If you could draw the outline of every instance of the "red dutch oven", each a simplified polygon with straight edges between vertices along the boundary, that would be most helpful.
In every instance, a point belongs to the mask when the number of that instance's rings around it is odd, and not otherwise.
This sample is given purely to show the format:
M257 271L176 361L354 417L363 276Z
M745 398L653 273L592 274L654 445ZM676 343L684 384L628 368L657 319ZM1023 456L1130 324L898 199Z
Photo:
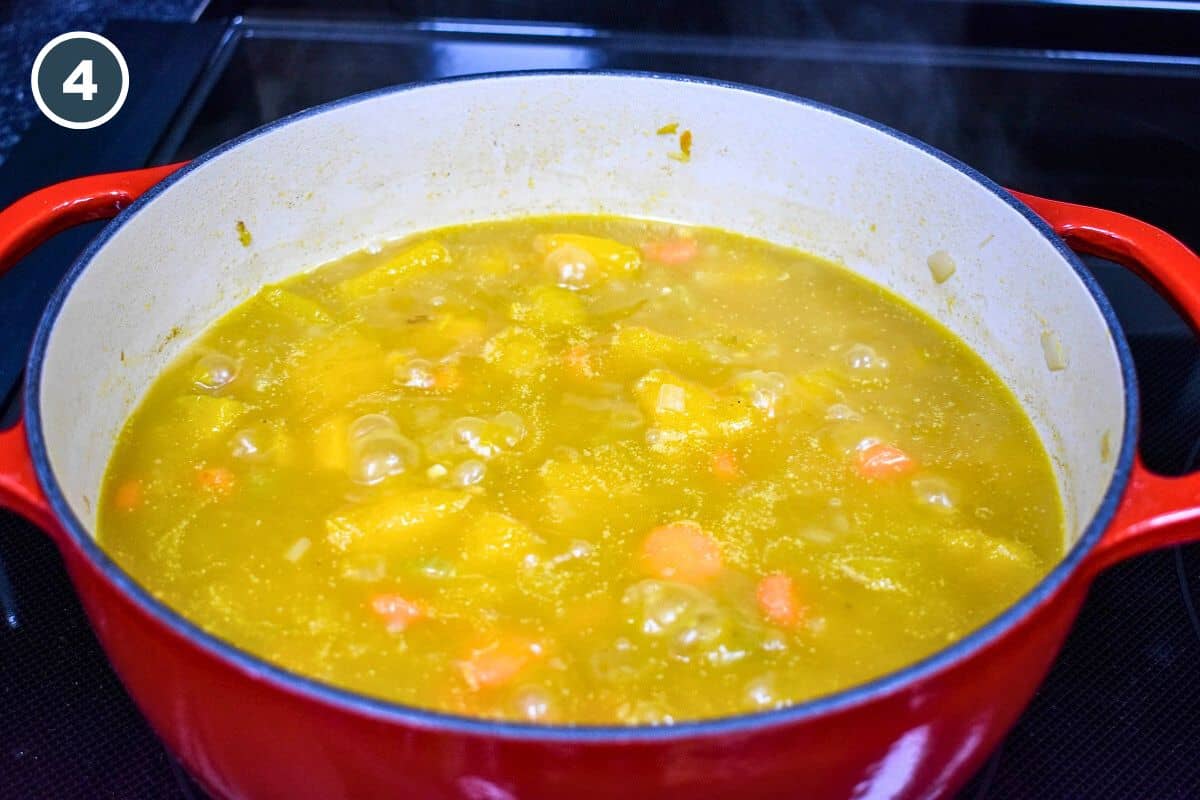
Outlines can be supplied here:
M942 153L876 123L797 98L711 81L631 73L518 73L400 87L344 100L267 126L187 164L82 178L40 190L0 212L0 272L59 230L87 221L115 217L73 266L44 314L27 363L23 422L0 434L0 504L28 518L54 539L101 644L130 694L164 741L209 792L223 798L690 798L898 798L943 796L961 785L1015 721L1054 658L1095 574L1122 558L1200 536L1200 476L1169 478L1150 473L1136 456L1138 397L1131 356L1106 300L1068 247L1122 263L1152 283L1194 326L1200 323L1200 259L1164 231L1113 212L1010 193ZM94 539L94 502L114 436L151 380L195 334L262 284L381 239L468 220L560 211L601 211L722 226L828 256L901 294L946 324L985 357L1020 398L1052 456L1068 516L1068 552L1033 590L984 627L917 664L857 687L780 710L660 727L543 726L475 720L383 702L288 672L227 644L162 604L112 561ZM653 132L670 120L695 132L690 162L667 157L678 145ZM938 249L954 255L959 270L945 286L931 282L924 260ZM249 247L239 241L236 226L253 233Z

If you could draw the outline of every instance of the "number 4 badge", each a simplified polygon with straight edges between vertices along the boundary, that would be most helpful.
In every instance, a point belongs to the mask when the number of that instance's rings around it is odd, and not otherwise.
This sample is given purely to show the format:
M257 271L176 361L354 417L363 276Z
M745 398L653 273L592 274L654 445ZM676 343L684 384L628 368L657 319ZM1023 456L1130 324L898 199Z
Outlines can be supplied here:
M93 60L85 59L79 62L75 69L63 83L62 90L64 94L79 94L84 101L92 101L99 89L93 78Z
M86 130L100 126L112 119L121 110L129 90L130 76L124 57L113 43L99 34L83 31L75 31L57 36L44 46L34 61L31 77L32 93L37 106L48 119L63 127L75 130Z

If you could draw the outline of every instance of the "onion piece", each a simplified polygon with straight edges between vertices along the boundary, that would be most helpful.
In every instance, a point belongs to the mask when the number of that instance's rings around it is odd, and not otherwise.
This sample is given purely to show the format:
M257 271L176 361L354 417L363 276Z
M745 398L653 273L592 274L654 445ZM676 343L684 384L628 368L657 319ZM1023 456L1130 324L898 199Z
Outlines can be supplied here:
M304 556L311 546L311 540L307 537L301 537L292 544L284 554L285 559L291 563L295 563Z
M358 582L373 583L379 581L386 577L387 565L382 555L372 553L351 555L343 560L341 567L341 574L344 578Z
M674 384L666 383L662 383L659 389L656 408L657 412L667 411L680 412L684 412L686 407L685 392L684 388Z
M928 257L927 263L932 276L936 283L941 284L945 282L955 273L957 268L955 262L947 252L943 250L938 250Z
M1054 331L1046 330L1041 335L1041 343L1046 365L1050 371L1061 371L1066 369L1067 361L1065 352L1059 336Z
M827 407L825 418L828 421L860 421L864 418L860 413L848 405L843 403L836 403Z

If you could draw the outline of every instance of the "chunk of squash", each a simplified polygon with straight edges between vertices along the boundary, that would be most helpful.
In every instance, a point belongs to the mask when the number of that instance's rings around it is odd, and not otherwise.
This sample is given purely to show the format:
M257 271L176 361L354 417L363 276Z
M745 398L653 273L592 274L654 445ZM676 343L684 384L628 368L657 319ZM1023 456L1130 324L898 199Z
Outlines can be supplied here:
M960 574L982 584L1032 583L1040 573L1041 563L1035 552L1028 546L1014 539L1005 539L988 535L975 528L962 528L948 533L941 541L943 551L954 563Z
M462 543L462 557L468 569L486 574L504 573L509 575L522 567L532 566L540 561L544 550L544 541L525 525L512 517L499 512L489 511L479 516L468 529Z
M670 494L664 491L656 494L645 492L650 470L645 458L639 458L635 448L630 442L619 442L597 447L578 459L552 458L542 464L537 475L541 491L541 501L544 519L573 536L588 536L602 530L609 521L623 516L625 504L636 500L640 510L671 502Z
M359 300L385 289L401 285L416 275L450 265L451 257L445 246L436 240L427 240L406 247L379 266L344 281L337 287L341 296L348 300Z
M175 399L171 406L171 422L179 440L188 444L200 445L232 430L241 417L250 410L250 406L243 402L230 398L205 395L186 395Z
M318 423L312 430L311 449L313 462L318 468L333 471L345 471L349 463L349 441L348 430L350 419L346 413L337 413Z
M289 359L285 389L306 416L318 416L322 413L345 407L348 403L365 394L386 388L391 384L392 372L387 366L382 347L376 342L352 330L343 330L311 340Z
M473 496L459 491L436 489L413 489L389 496L369 504L347 506L327 518L325 524L328 543L342 551L371 549L385 550L417 544L446 529L455 518L465 510Z
M304 324L315 325L329 324L333 322L333 318L320 304L313 300L277 286L271 286L263 290L260 296L263 302L280 314L290 319Z
M712 358L709 352L698 340L678 338L643 326L634 325L621 328L615 333L610 345L606 367L613 377L624 377L641 374L654 367L664 367L681 372L695 374L711 366Z
M452 346L464 347L482 340L486 337L487 329L487 323L485 319L476 315L465 313L446 312L438 315L434 322L434 327L437 333L449 341Z
M648 439L651 450L661 455L679 456L701 449L710 450L709 443L714 440L736 441L751 431L758 420L750 404L739 397L722 396L703 386L686 380L666 369L653 369L635 383L634 393L652 428Z
M582 281L582 285L590 287L605 283L620 277L636 274L641 268L641 256L637 249L611 239L580 234L558 233L538 236L534 239L534 249L546 258L547 266L553 266L556 251L577 253L588 262L586 275L576 276Z
M812 408L821 408L840 401L844 396L844 390L850 382L845 374L831 367L820 367L795 375L792 379L792 388L800 404Z
M553 331L578 326L586 320L587 314L586 306L576 293L560 287L543 285L533 288L526 299L512 304L509 315L512 320L540 329Z
M545 253L567 244L578 247L586 251L599 261L620 272L631 273L635 272L641 267L641 256L637 249L612 239L581 234L562 233L537 236L534 243L535 250L541 253Z
M532 375L540 371L549 362L549 355L543 341L532 332L519 326L511 326L502 330L489 339L483 348L483 355L486 361L511 376L524 377Z

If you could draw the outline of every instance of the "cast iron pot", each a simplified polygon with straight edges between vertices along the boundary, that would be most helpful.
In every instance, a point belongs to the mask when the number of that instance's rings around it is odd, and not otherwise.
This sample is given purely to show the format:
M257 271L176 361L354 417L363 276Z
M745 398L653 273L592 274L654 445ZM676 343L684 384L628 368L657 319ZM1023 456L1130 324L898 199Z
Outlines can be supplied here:
M524 73L405 86L343 100L266 126L187 164L72 180L37 192L0 213L0 271L65 226L116 215L70 270L43 315L27 364L23 423L0 435L0 502L43 527L57 545L98 637L131 696L166 743L211 794L225 798L689 798L897 798L941 796L959 787L1014 722L1054 658L1095 574L1138 552L1197 537L1200 477L1168 478L1149 473L1137 459L1138 392L1130 353L1108 303L1070 248L1105 256L1149 278L1195 326L1200 317L1200 260L1167 233L1115 213L1010 193L931 147L864 119L794 97L716 82L647 74ZM150 381L200 331L263 284L378 241L433 227L482 219L564 211L649 216L724 227L830 257L911 300L971 344L1016 392L1052 456L1068 519L1068 553L1033 589L984 627L919 663L842 692L779 710L665 727L570 727L491 722L426 711L361 696L284 670L233 647L162 604L111 560L94 538L95 501L114 437ZM671 159L680 143L655 131L669 121L695 133L690 161ZM931 280L926 258L943 249L959 267L944 285ZM239 221L253 237L247 247L238 238Z

